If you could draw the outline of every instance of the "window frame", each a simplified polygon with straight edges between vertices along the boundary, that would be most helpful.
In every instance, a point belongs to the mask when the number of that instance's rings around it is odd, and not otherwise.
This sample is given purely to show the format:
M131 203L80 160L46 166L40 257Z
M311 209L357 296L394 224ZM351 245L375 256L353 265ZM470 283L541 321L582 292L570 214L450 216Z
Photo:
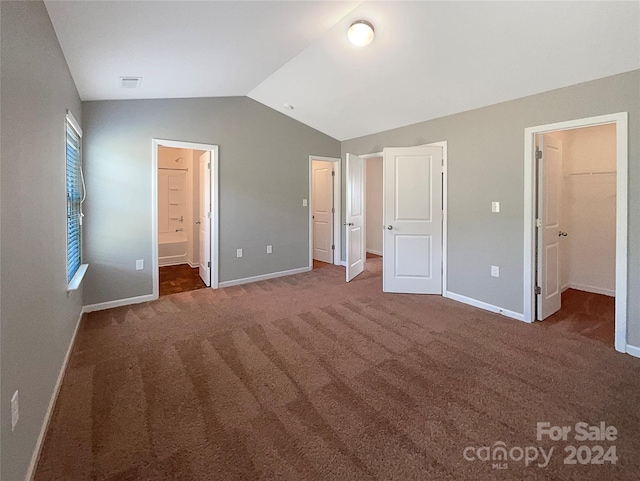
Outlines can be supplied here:
M66 268L67 292L78 289L87 269L88 265L82 263L82 215L82 203L84 199L85 192L82 177L82 139L83 135L81 127L71 112L67 109L65 120L64 141L65 163L65 197L66 217L65 258ZM78 266L72 274L70 271L71 265L69 255L70 223L69 220L69 205L71 201L69 198L69 179L68 175L69 163L69 159L67 151L69 140L69 128L77 135L78 145L78 159L77 163L78 169L77 175L80 180L80 194L81 198L76 208L78 212L79 219L78 224L79 233L78 246Z

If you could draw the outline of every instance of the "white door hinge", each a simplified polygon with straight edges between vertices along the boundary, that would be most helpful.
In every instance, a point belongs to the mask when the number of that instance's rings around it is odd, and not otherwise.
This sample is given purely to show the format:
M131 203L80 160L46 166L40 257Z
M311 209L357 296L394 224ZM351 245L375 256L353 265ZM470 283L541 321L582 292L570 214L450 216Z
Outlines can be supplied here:
M537 220L536 218L536 227L539 228L542 226L542 220L538 218Z

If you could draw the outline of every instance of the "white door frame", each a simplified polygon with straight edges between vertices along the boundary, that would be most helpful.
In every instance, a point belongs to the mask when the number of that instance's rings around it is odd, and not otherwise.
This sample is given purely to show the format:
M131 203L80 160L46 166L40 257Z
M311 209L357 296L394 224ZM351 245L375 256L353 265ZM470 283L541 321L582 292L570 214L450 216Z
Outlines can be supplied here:
M442 296L447 298L447 282L448 234L448 179L448 141L440 141L411 147L426 147L433 146L442 148L443 164L442 206L443 210L442 215ZM365 160L365 174L366 172L366 159L378 157L383 157L383 151L378 152L358 155ZM383 168L383 190L386 181ZM364 228L364 234L366 237L366 222ZM383 219L384 218L384 205L383 207ZM366 197L366 189L365 194Z
M628 208L628 190L627 186L628 168L628 112L611 114L525 128L524 149L524 304L524 321L529 322L535 321L535 297L534 293L535 279L535 207L537 200L534 187L535 179L535 165L534 158L535 136L539 134L607 124L616 124L617 183L616 192L616 275L615 298L615 349L620 352L627 352L627 260L628 230L627 216Z
M313 161L331 162L336 163L335 170L335 176L333 179L333 202L335 211L333 215L333 243L335 246L333 257L333 265L342 265L341 262L342 251L341 246L341 230L340 226L341 216L341 177L342 159L338 158L310 155L309 158L309 198L308 203L309 219L309 270L313 269L313 222L312 218L313 214L313 176L312 167Z
M159 295L158 229L158 150L160 146L185 149L208 151L212 152L212 164L210 172L211 178L211 201L212 205L211 234L211 259L212 263L211 280L211 288L218 288L219 264L219 179L219 145L158 139L153 138L152 143L152 260L153 288L153 298L157 299Z

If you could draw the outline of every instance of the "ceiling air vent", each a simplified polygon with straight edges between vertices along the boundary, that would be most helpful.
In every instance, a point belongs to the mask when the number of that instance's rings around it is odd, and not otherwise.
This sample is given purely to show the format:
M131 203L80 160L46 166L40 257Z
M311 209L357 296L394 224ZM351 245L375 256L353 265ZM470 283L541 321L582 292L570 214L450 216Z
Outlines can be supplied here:
M142 78L143 77L120 77L121 85L122 88L130 89L139 88L141 84Z

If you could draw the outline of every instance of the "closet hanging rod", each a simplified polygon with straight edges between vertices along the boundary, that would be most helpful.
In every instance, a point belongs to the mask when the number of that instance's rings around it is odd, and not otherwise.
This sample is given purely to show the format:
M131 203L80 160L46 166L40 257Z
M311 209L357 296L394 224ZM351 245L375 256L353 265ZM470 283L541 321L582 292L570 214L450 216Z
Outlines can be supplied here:
M188 168L172 168L158 167L158 170L165 170L182 171L188 171Z

